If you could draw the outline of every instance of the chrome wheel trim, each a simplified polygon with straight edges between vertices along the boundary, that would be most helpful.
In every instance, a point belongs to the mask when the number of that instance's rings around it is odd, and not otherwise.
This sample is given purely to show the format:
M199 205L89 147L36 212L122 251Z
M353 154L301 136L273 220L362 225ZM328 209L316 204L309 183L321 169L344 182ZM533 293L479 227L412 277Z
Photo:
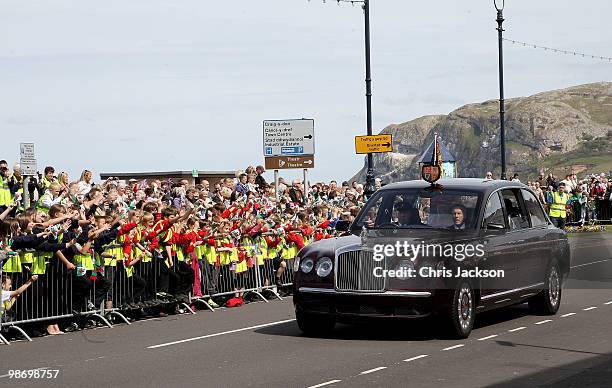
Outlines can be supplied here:
M457 312L458 320L463 331L467 331L470 327L470 325L473 313L473 305L472 294L470 289L468 285L465 284L461 286L459 291L458 300Z
M548 287L549 301L552 307L556 307L559 302L560 292L560 283L559 276L557 271L556 266L553 266L550 272L548 282Z

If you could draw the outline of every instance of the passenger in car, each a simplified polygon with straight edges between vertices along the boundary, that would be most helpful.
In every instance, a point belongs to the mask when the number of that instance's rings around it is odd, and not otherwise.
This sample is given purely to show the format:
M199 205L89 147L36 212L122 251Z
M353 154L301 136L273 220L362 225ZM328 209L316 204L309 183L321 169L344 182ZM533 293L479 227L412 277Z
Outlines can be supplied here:
M453 219L453 225L449 226L448 229L465 229L466 227L465 222L466 224L466 210L464 206L458 204L451 207L451 215Z

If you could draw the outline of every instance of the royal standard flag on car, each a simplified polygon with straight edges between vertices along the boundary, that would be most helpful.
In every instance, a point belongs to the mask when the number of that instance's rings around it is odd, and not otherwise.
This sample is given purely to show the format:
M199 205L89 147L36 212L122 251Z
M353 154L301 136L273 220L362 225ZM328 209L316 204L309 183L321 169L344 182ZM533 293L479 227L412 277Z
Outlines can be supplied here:
M434 135L434 148L432 154L432 160L431 164L434 166L438 166L440 170L440 176L443 176L443 168L442 164L443 164L442 154L440 146L440 144L438 141L438 135L436 132Z

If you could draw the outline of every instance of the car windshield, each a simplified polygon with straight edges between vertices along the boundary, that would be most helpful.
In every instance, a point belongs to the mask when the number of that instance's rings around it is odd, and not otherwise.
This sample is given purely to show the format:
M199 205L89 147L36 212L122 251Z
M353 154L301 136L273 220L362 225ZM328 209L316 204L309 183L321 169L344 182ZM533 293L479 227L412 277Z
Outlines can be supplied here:
M478 192L440 188L426 188L422 189L411 189L383 190L376 193L366 205L355 224L359 228L365 227L370 228L392 228L415 229L429 228L455 230L468 229L475 229L477 222L478 212L481 196Z

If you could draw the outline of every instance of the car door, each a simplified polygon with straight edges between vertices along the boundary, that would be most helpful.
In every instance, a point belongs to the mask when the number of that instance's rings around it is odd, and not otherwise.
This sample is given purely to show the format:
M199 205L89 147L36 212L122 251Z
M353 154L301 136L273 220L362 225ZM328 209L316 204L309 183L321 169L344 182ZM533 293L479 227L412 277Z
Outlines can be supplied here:
M516 252L515 263L517 267L515 274L516 278L514 282L516 289L529 285L529 272L531 263L530 258L536 254L533 251L534 247L527 242L530 236L530 224L529 217L524 205L520 191L521 189L515 188L502 190L501 194L509 227L508 236Z
M484 302L491 298L496 298L499 294L503 295L516 287L517 274L518 268L513 234L511 233L503 203L499 192L495 192L488 198L485 208L484 216L482 222L482 239L484 246L485 255L481 261L483 269L492 270L504 270L504 277L481 278L481 294Z
M548 220L545 215L539 202L536 198L533 193L525 189L520 189L522 200L530 222L530 229L526 232L524 245L517 247L520 259L519 276L521 282L518 287L530 287L541 284L545 277L550 251L546 237L547 239Z

